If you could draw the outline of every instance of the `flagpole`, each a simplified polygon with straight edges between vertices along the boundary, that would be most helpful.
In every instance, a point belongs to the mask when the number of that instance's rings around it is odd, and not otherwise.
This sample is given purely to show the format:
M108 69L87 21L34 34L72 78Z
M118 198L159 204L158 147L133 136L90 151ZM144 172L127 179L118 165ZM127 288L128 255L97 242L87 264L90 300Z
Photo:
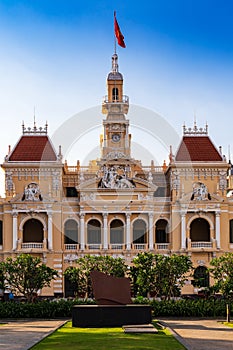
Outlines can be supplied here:
M114 40L114 54L116 54L116 42L115 27L115 23L116 11L114 11L114 24L113 28Z

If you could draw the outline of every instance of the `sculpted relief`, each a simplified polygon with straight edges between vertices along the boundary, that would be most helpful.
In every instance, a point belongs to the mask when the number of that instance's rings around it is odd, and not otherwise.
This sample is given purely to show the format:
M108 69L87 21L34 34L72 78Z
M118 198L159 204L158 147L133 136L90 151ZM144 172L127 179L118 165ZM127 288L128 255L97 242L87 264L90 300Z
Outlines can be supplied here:
M98 188L102 188L119 189L134 188L135 184L133 180L129 178L128 179L127 173L124 167L114 166L108 167L103 165L102 170L103 175L99 182L98 187Z
M211 200L211 197L208 191L207 186L203 183L199 182L195 182L193 185L193 192L191 198L191 200L196 200L200 201L205 200Z
M29 186L25 186L24 193L22 199L22 201L41 201L42 199L41 193L39 188L38 184L34 183L31 183L27 185Z

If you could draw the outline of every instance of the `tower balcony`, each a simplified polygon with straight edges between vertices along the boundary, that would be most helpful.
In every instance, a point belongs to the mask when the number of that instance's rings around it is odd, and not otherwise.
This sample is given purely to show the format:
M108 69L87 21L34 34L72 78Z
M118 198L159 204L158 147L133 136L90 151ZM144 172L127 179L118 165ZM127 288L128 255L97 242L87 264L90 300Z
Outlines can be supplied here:
M118 113L128 114L129 104L129 97L125 95L123 95L121 99L115 98L117 99L109 99L108 95L107 95L103 97L102 106L102 113L105 114L110 113L108 112Z

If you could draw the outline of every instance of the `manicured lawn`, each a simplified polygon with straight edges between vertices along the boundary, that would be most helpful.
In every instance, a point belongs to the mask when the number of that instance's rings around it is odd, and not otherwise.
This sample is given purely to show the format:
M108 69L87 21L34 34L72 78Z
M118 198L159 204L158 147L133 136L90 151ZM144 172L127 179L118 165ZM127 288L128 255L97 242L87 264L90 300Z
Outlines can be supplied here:
M233 328L233 323L232 322L228 323L230 322L223 322L223 324L229 327Z
M121 328L73 328L71 322L67 322L65 325L39 343L30 349L37 350L77 350L107 350L111 349L124 350L147 350L151 349L155 350L181 350L185 349L181 344L177 342L175 338L166 330L159 329L159 334L125 334Z

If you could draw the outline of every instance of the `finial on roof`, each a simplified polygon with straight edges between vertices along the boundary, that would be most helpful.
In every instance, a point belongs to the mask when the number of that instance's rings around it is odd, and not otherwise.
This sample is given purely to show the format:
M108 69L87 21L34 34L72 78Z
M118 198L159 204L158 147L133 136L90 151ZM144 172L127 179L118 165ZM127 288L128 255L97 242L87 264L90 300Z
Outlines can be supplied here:
M33 127L34 128L28 127L27 129L24 125L24 123L23 121L22 127L22 131L23 135L47 135L48 127L47 121L44 128L42 127L36 127L35 123Z
M36 128L36 124L35 115L35 105L34 107L34 128Z
M231 154L230 145L228 145L228 159L230 165L231 163Z
M196 122L197 121L194 121L194 125L193 129L191 128L187 128L184 124L183 127L183 135L186 136L195 136L208 135L208 125L206 124L205 128L198 128Z
M22 121L22 132L24 135L25 128L24 121Z
M121 73L120 74L118 67L119 69L118 62L118 56L115 52L112 56L112 69L110 73L108 75L108 80L123 80L123 77Z
M112 57L112 73L114 74L118 73L118 56L115 52Z
M174 156L172 150L172 145L170 145L170 148L169 159L170 162L171 164L174 159Z

